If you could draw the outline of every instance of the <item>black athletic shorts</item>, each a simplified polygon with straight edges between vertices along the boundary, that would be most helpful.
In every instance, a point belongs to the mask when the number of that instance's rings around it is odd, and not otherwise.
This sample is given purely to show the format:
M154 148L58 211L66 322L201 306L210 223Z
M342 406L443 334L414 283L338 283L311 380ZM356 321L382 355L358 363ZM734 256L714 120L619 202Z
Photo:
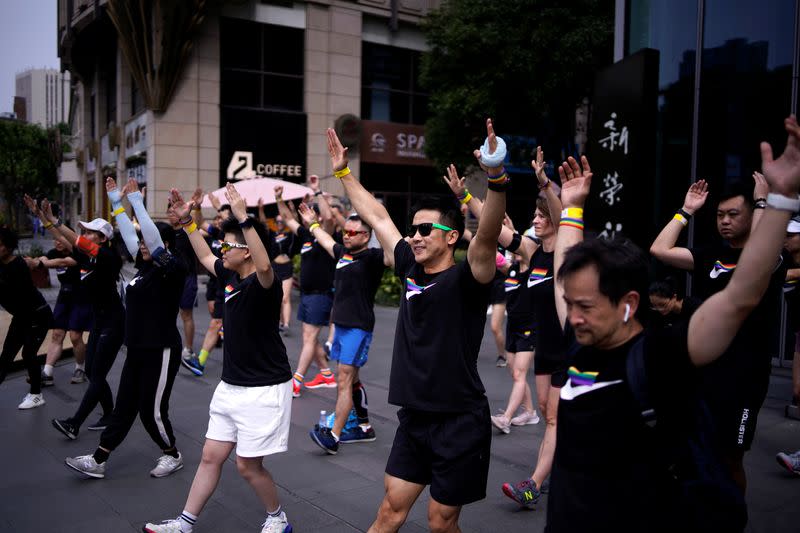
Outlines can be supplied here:
M473 411L462 413L435 413L403 408L398 411L399 424L385 470L387 474L419 485L430 485L430 494L433 499L442 504L450 506L462 506L485 498L490 458L491 436L490 410L488 404Z
M206 301L213 301L216 299L217 285L217 278L213 275L209 275L208 281L206 285Z
M491 284L490 295L490 305L498 304L502 304L506 303L505 284L505 279L501 277L495 277Z
M715 431L719 444L723 450L739 450L746 451L750 450L756 431L758 415L766 396L766 389L762 393L754 390L753 394L729 395L728 401L714 402L707 402L715 425Z
M506 330L505 349L506 351L511 353L528 352L534 351L536 346L536 333L535 328L531 327L526 329L518 328L512 328L507 326Z
M273 263L273 267L275 274L279 280L283 281L289 279L293 276L293 266L292 261L284 264Z
M550 375L557 379L551 379L551 386L560 387L566 383L567 369L566 357L562 354L555 354L544 352L537 352L534 356L533 366L535 375Z

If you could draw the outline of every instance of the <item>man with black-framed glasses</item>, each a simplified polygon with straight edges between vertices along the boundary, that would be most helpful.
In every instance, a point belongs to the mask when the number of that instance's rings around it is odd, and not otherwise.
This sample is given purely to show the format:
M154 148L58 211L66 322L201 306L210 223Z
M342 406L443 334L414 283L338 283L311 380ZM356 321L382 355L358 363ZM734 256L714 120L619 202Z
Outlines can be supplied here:
M369 422L366 390L359 379L360 368L366 363L375 322L374 309L375 297L385 269L392 260L382 249L367 248L373 229L356 214L349 216L343 225L343 246L321 228L314 211L305 204L301 204L298 212L321 247L337 261L334 279L334 298L332 312L332 319L335 329L330 358L338 362L338 392L333 427L316 427L309 432L312 440L330 455L338 453L339 443L370 442L375 440L375 433ZM358 427L345 431L350 412L355 407Z

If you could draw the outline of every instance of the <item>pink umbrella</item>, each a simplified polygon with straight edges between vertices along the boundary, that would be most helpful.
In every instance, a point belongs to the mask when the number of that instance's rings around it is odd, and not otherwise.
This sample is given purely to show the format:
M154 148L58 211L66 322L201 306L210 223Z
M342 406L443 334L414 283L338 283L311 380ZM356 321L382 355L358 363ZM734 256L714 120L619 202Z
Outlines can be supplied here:
M270 178L257 178L239 181L234 183L235 187L245 200L248 207L254 207L258 205L259 197L265 205L275 203L274 186L283 186L283 198L286 200L301 199L309 194L314 195L313 190L305 186L286 181ZM224 193L226 189L223 187L212 192L223 204L228 203ZM212 207L211 203L206 195L201 205L203 207Z

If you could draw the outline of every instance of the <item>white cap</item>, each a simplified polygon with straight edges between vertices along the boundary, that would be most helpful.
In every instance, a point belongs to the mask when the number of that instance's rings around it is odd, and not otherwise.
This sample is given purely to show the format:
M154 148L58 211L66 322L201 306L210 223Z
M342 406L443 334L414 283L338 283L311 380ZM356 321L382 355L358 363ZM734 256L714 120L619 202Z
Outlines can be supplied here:
M793 218L789 222L787 226L786 232L789 233L800 233L800 221L797 221L799 220Z
M96 218L89 222L79 221L79 225L87 230L91 230L99 232L106 236L110 240L113 236L113 229L110 223L106 220L102 218Z

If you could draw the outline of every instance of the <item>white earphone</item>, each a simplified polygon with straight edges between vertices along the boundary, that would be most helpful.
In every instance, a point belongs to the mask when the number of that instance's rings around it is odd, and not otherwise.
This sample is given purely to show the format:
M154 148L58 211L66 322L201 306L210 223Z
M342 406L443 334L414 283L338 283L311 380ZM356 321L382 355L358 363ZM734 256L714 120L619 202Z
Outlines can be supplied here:
M623 318L623 322L626 323L629 321L630 315L630 310L631 310L630 306L631 305L626 303L624 316Z

